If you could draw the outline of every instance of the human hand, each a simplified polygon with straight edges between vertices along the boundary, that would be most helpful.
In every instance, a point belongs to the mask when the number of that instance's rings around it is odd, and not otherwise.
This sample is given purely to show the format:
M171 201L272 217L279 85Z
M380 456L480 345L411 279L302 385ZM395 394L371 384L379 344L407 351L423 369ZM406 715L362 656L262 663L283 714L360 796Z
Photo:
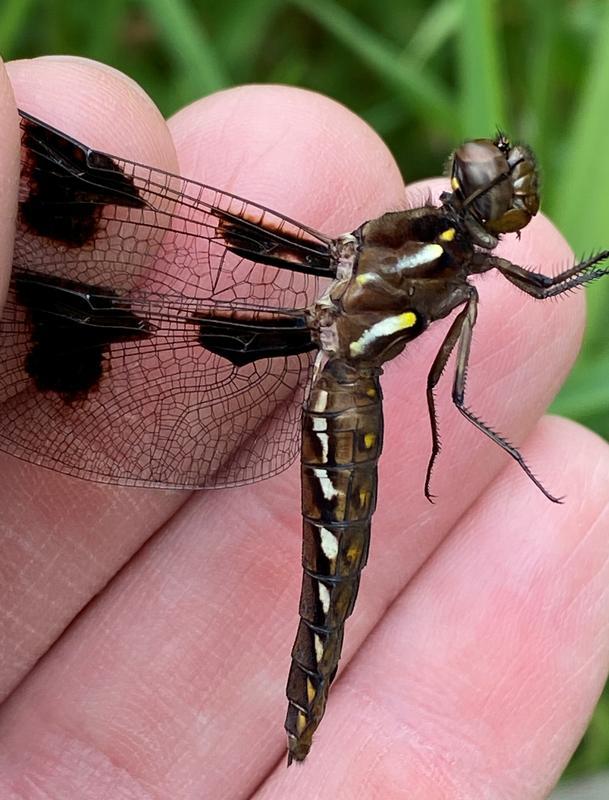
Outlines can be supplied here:
M511 462L451 410L447 381L438 390L443 450L431 485L438 502L431 508L422 493L430 441L424 398L425 375L442 338L440 323L385 370L386 426L371 556L354 616L347 625L344 663L350 667L332 686L328 709L305 765L284 769L284 686L296 624L300 569L299 486L296 466L270 481L237 489L193 494L102 486L76 480L0 455L4 545L2 685L11 694L3 708L0 796L28 797L34 785L56 798L200 797L284 797L535 798L545 796L578 741L603 682L607 663L606 608L609 457L605 443L571 423L552 418L536 423L575 355L583 317L582 294L554 303L534 303L497 276L481 281L481 318L476 329L468 389L471 407L517 442L548 489L568 497L559 508L545 500ZM382 143L346 109L313 94L277 87L251 87L214 95L175 115L167 128L143 92L122 75L92 62L55 58L10 64L9 72L19 106L98 148L183 174L254 200L334 235L354 228L364 220L404 204L402 179ZM501 253L547 272L570 257L562 238L540 217L525 230L520 244L507 237ZM6 134L6 176L16 162ZM2 119L10 123L10 97L0 92L8 110Z

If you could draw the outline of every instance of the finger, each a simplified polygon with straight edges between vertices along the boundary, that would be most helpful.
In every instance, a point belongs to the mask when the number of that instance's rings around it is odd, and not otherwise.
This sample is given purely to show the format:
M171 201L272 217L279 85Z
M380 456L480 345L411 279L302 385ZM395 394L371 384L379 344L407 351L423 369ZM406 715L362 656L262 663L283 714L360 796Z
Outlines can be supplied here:
M230 748L237 758L243 744L253 738L262 741L261 721L268 718L270 731L272 697L265 692L270 687L268 642L283 639L290 644L295 626L294 615L287 603L279 605L284 595L284 581L278 587L276 565L283 564L294 572L291 608L296 608L300 543L286 544L279 532L285 529L298 500L297 475L292 472L264 485L244 488L236 501L229 493L206 501L206 526L211 530L223 528L222 542L214 542L214 560L205 571L204 583L209 591L207 602L217 609L218 598L230 598L230 608L223 608L224 615L229 614L227 630L202 632L205 648L220 655L222 663L234 663L236 657L244 667L238 674L239 694L234 694L235 676L233 672L220 684L214 682L213 696L210 700L218 726L213 728L220 748ZM405 475L417 460L418 432L404 445L401 426L396 433L386 428L390 460L383 459L385 476L393 467L393 480L380 488L381 503L375 519L377 534L373 548L373 560L363 580L362 601L353 620L349 625L345 661L378 620L408 579L446 534L448 527L479 492L488 478L484 472L470 485L465 471L457 476L458 500L436 520L428 510L414 501L414 482ZM547 234L567 253L566 246L559 235L548 227ZM537 255L545 258L545 237L537 237ZM250 532L257 522L264 533L260 540L253 540ZM404 395L402 391L388 401L397 405ZM246 638L240 627L244 618L248 620ZM220 565L231 563L230 573L223 571ZM409 408L402 403L401 413L405 416ZM511 307L508 301L501 307L505 311ZM530 358L530 351L523 351L523 358ZM261 690L260 670L265 672ZM542 383L539 392L549 391ZM527 407L526 391L522 403ZM533 395L533 404L541 401ZM238 509L231 508L238 501Z
M112 768L129 752L126 772L153 781L169 796L176 796L186 781L212 796L235 793L235 787L254 786L274 761L282 736L274 714L283 715L284 662L274 656L273 637L285 627L275 608L284 591L283 552L294 551L292 576L296 574L299 531L297 492L293 470L283 480L198 497L167 526L166 533L142 553L86 613L13 698L8 710L11 721L11 761L18 772L29 771L17 750L34 735L41 759L57 762L66 743L51 738L49 728L87 733L88 753L72 740L83 761L75 776L75 795L85 794L91 759L105 753L104 769L120 780ZM384 189L386 205L395 207L402 194L402 181L385 148L363 123L340 106L307 93L294 91L289 111L300 146L292 144L292 157L282 156L273 126L260 124L255 146L259 149L244 162L244 149L235 150L232 169L224 153L224 170L242 181L266 163L271 177L263 202L274 205L271 188L276 185L286 200L285 178L312 167L310 136L315 136L316 164L330 164L320 174L346 197L358 197L363 175L374 175L376 193L368 200L352 201L344 220L337 215L332 220L340 231L357 214L376 213ZM240 124L244 140L250 135L257 109L272 110L272 119L280 120L286 104L285 89L263 101L259 94L250 102L248 115L236 114L233 93L223 93L208 111L205 103L197 105L200 121L215 114L215 128L227 131ZM262 510L280 492L285 498L289 493L295 501L277 517ZM263 519L277 542L270 561L264 537L257 538L256 527ZM304 197L307 215L317 199L322 205L330 200L330 187ZM280 531L288 514L294 531L292 541L282 542ZM252 593L259 617L243 617ZM354 155L354 166L340 154L347 141ZM261 740L263 751L251 759L251 742ZM31 771L39 768L40 762L26 745L30 759ZM214 164L214 152L205 144L205 163ZM232 181L228 187L245 194L245 184ZM289 211L301 218L293 197ZM249 103L242 96L237 100L242 111ZM35 716L42 707L48 724ZM255 623L267 629L261 639ZM274 733L267 743L262 738L270 729ZM58 686L62 686L62 702L57 702ZM176 748L185 755L175 763ZM294 602L288 615L292 627ZM266 677L261 686L260 668ZM242 708L236 714L235 699Z
M572 423L553 418L544 421L526 446L550 477L564 477L570 488L565 506L553 506L541 497L529 497L525 486L514 492L514 466L508 466L396 600L334 687L331 707L307 763L293 775L280 766L256 797L267 797L356 796L363 785L371 795L417 798L491 796L532 800L548 794L577 745L604 684L609 660L608 634L609 520L609 447L597 437Z
M366 220L405 204L403 179L386 146L376 134L343 106L319 94L283 86L245 86L218 93L193 104L174 116L169 122L178 155L181 173L252 200L331 235L338 235L352 230Z
M237 566L231 570L231 575L227 577L220 567L227 563L233 564L234 556L232 550L236 540L229 538L227 542L228 550L218 546L218 552L222 552L222 557L217 560L213 558L210 564L210 574L216 574L216 580L211 581L212 596L206 596L207 602L203 608L217 609L217 598L230 597L235 600L236 611L235 616L235 625L231 629L238 633L237 623L241 617L243 607L262 609L267 612L261 619L266 620L273 615L276 596L271 597L272 603L268 605L268 585L265 580L266 575L258 573L252 576L251 563L252 556L250 540L251 536L250 531L245 525L243 519L238 516L232 518L233 523L239 525L240 533L245 537L242 542L238 536L236 541L241 545L243 556L237 559ZM264 711L266 697L259 692L255 697L252 705L242 710L240 715L234 713L234 707L230 703L222 702L223 713L231 713L235 728L230 730L225 743L229 740L233 743L235 755L240 753L239 747L244 741L243 731L253 729L248 724L250 715L260 721L261 715L255 713L260 705ZM203 641L211 647L213 652L220 652L229 656L235 653L235 646L242 644L239 636L227 637L225 626L219 631L212 626L210 635L205 631L201 631L199 622L193 620L195 624L194 628L186 629L203 635ZM278 489L279 483L275 483L271 491L267 488L257 487L248 488L246 496L251 504L253 511L253 519L248 516L248 522L255 522L257 510L263 506L257 500L266 496L271 504L279 498L283 507L286 497L283 488ZM251 653L260 657L253 663L266 664L265 658L268 658L268 648L269 632L265 630L263 636L259 636L245 651L242 655L247 656ZM231 516L222 513L226 509L220 509L216 517L218 527L225 532L230 531ZM244 692L248 701L253 697L253 693L245 690L248 686L259 683L259 676L255 673L248 673L245 677L247 682L244 686ZM227 680L224 685L214 686L214 696L226 700L223 690L234 688ZM248 577L260 580L260 585L256 587L260 590L260 594L246 591L251 587L251 580L248 584ZM283 560L284 550L276 544L272 552L278 563ZM382 590L378 595L378 602L376 609L382 609L387 596ZM374 608L373 613L367 617L361 617L365 621L360 630L374 618ZM207 708L211 699L204 692L201 697ZM214 513L206 517L210 522L213 529ZM281 520L286 512L284 506L279 513ZM276 534L276 527L269 526L272 534ZM223 502L231 504L231 500L223 496ZM395 584L387 584L389 590L395 589ZM243 708L242 697L239 697L240 707ZM218 575L222 576L222 582L218 583ZM243 581L239 582L239 578L245 578L245 586ZM248 508L246 499L243 508ZM266 591L267 597L260 597ZM294 555L298 548L294 546ZM296 557L291 562L296 564ZM223 719L220 712L218 719ZM295 502L291 508L297 507ZM414 514L412 520L413 525L415 519ZM179 577L186 578L188 574ZM253 731L257 729L254 723ZM285 484L281 481L281 488ZM251 634L255 638L256 632ZM292 491L295 498L296 492ZM240 492L240 497L245 496ZM189 555L194 551L189 550ZM151 612L155 609L151 606ZM194 565L194 560L190 566Z
M0 667L0 697L17 684L86 603L98 592L160 523L183 501L183 493L137 491L83 482L17 460L0 453L0 500L3 510L4 570L0 590L0 604L4 607ZM9 63L9 74L19 107L92 145L175 170L175 151L163 119L142 90L115 70L83 59L54 57Z

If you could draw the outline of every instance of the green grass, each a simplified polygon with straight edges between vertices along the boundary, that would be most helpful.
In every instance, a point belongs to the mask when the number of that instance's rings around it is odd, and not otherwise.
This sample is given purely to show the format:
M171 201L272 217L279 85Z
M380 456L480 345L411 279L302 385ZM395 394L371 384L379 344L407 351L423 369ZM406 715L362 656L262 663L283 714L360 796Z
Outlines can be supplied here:
M95 7L63 0L5 0L0 9L0 49L6 59L55 52L80 54L110 63L138 80L167 114L203 94L241 82L275 81L309 87L338 99L368 120L386 140L410 180L435 174L450 148L463 137L490 135L499 126L534 146L545 174L544 209L565 233L578 255L609 245L609 162L606 119L609 106L609 6L597 0L501 3L483 0L445 0L427 1L368 0L232 0L223 4L176 0L106 0ZM609 439L609 341L606 318L609 307L609 279L591 288L589 330L580 360L555 404L555 410L582 421ZM609 697L603 697L591 726L568 770L571 775L609 765Z

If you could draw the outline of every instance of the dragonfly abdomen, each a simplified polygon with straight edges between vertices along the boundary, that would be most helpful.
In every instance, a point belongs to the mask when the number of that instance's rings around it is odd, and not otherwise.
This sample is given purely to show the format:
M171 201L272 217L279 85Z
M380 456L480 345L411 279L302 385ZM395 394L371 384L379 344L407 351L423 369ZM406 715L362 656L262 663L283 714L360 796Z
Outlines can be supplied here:
M377 374L370 370L359 371L344 362L331 360L316 375L304 408L302 447L303 577L300 602L300 622L292 652L292 662L286 691L289 703L285 726L288 734L289 760L304 760L309 750L313 734L324 714L329 687L336 673L341 653L345 621L352 612L358 592L360 575L368 556L371 518L376 504L377 480L377 464L382 444L382 420L381 393Z

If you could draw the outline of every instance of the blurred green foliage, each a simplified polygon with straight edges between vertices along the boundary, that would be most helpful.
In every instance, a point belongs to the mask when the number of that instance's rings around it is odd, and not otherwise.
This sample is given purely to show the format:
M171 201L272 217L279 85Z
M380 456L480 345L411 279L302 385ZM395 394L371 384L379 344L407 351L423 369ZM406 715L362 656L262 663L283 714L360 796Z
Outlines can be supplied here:
M609 4L600 0L556 0L552 3L524 0L510 3L480 0L374 0L229 0L105 0L94 5L66 0L4 0L0 10L0 52L8 59L52 53L77 54L107 62L138 80L166 114L207 93L243 82L278 82L308 87L337 99L368 120L389 145L409 180L435 174L454 143L466 137L492 135L498 126L532 145L549 179L544 187L544 209L567 235L575 251L581 255L609 245L609 154L606 117L609 113ZM606 318L609 302L608 279L591 288L588 335L579 362L555 404L555 410L584 422L609 438L609 341ZM573 774L609 764L609 700L605 697L568 771Z

